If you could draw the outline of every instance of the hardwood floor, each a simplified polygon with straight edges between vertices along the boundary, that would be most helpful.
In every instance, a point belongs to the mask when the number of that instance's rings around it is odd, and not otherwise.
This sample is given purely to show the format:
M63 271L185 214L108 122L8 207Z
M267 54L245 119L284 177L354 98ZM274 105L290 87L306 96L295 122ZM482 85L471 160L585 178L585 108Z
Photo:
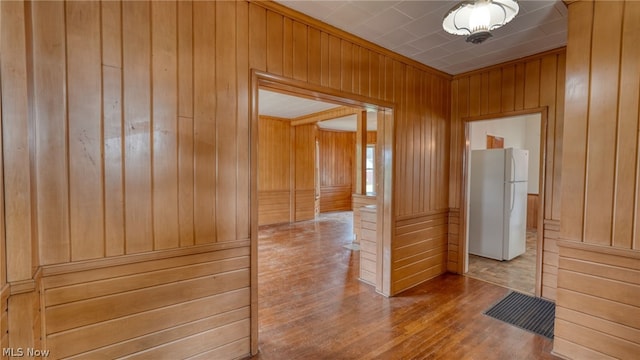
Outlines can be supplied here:
M515 290L526 294L535 295L536 248L537 236L536 230L527 230L526 252L516 258L509 261L500 261L469 254L469 266L466 275L478 279L486 281Z
M376 293L372 287L358 280L358 252L344 248L350 243L352 231L350 213L322 214L318 220L291 224L265 226L260 229L259 242L259 354L251 358L261 360L284 359L556 359L551 355L552 341L486 316L481 313L508 293L507 289L468 277L446 274L392 298L386 298Z

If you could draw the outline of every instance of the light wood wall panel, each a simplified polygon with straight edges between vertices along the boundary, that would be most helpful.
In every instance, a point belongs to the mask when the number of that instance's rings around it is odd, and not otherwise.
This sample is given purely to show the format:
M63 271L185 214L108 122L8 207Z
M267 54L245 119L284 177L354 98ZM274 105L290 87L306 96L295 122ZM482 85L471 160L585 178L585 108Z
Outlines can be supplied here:
M83 269L68 272L63 266L46 268L47 275L43 278L46 342L54 357L94 358L98 356L111 358L127 356L156 358L160 356L185 357L205 352L247 337L249 317L248 297L249 275L249 252L247 247L236 248L131 262L119 265L101 262L85 263ZM245 348L235 356L247 354Z
M575 242L559 241L559 261L554 351L569 358L607 358L630 359L635 357L640 351L640 257L638 253L625 252L620 250L606 251L610 248Z
M355 238L354 242L358 243L361 237L360 228L361 215L360 212L362 207L370 205L377 205L377 197L375 196L366 195L352 194L353 223L354 229Z
M564 119L565 68L566 54L563 48L531 57L456 76L452 83L451 165L451 173L449 205L452 212L449 245L448 271L461 273L463 269L461 249L465 234L463 227L465 222L461 209L463 200L463 157L465 149L465 121L471 119L490 119L519 113L546 110L546 161L543 165L545 177L544 198L544 212L537 216L542 216L544 221L560 221L560 195L563 133ZM556 272L550 268L557 267L557 256L544 249L543 260L549 271ZM543 287L542 296L554 299L554 295L551 289ZM542 283L549 282L543 273ZM545 243L550 239L544 238Z
M258 130L260 138L258 145L258 208L259 215L258 224L262 225L286 222L291 221L291 203L290 199L292 190L291 171L292 173L291 159L293 155L290 150L291 142L291 128L289 120L266 117L260 117L258 124Z
M291 178L290 174L291 170L290 151L291 134L289 121L285 119L281 119L266 117L260 117L258 124L258 129L260 136L260 140L258 146L259 165L258 174L258 191L283 190L289 190L291 186Z
M538 221L538 208L539 194L527 194L527 209L526 216L527 214L526 225L526 229L537 229Z
M634 34L639 25L634 20L639 14L639 5L632 1L607 5L600 3L577 2L570 6L569 32L572 43L567 50L567 90L566 127L576 130L566 134L565 149L562 171L569 176L571 185L563 187L563 215L561 237L565 239L632 250L640 250L636 219L639 213L634 200L638 197L638 145L637 141L638 111L638 96L640 85L640 67L636 61L640 53L634 45L638 37Z
M247 16L248 4L169 2L45 3L32 3L33 31L34 120L37 125L38 155L38 225L42 264L51 264L172 248L187 245L248 238L248 221L237 212L246 212L248 205L248 169L238 170L239 165L248 166L248 119L237 120L239 111L247 113L248 94L242 94L243 106L236 101L239 83L248 91L248 82L236 80L238 60L234 52L217 50L249 45L246 20L236 20L236 13ZM232 70L230 77L216 76L216 66ZM239 195L236 187L242 185L246 191ZM215 173L224 170L224 177Z
M378 259L376 239L377 223L377 217L375 207L362 208L362 215L358 220L358 233L362 235L359 242L360 244L360 263L359 276L360 280L373 286L380 287L376 284L377 278L377 265ZM356 221L354 216L354 222Z
M316 143L318 131L316 124L307 124L292 127L293 144L292 155L294 158L294 163L295 213L295 221L309 220L315 218L316 184Z
M355 132L328 131L320 129L318 132L319 152L320 166L319 165L320 177L320 212L324 212L348 210L352 210L351 201L351 195L355 189L355 179L354 175L355 161Z
M6 250L7 282L32 281L38 267L70 266L68 276L88 276L75 265L110 259L125 265L138 255L165 254L179 248L235 245L248 248L250 233L250 158L250 68L325 86L328 93L340 91L394 104L396 143L401 144L394 155L396 192L393 215L418 216L448 206L448 98L450 77L271 2L94 2L38 3L9 1L1 3L0 45L1 67ZM212 309L223 309L228 303L249 305L249 291L240 289L230 296L212 297L196 310L183 298L171 306L193 310L192 342L177 342L179 349L193 348L225 359L249 355L249 332L242 314L235 320L216 320ZM137 342L116 319L87 318L77 324L84 330L46 333L47 346L63 351L89 354L108 345L94 340L130 343L139 352L145 347L157 348L162 342ZM181 332L168 313L157 312L153 323L142 318L134 330L141 334L157 333L159 325L168 333ZM50 329L65 328L65 319L44 311L42 320ZM214 338L223 339L218 354L198 347ZM112 307L104 302L99 313ZM246 287L242 279L230 283ZM403 280L407 287L418 282ZM95 315L78 312L79 317ZM138 296L141 305L148 300ZM211 323L196 325L199 320Z
M637 300L640 296L640 247L637 230L638 218L638 169L639 149L637 132L639 119L640 67L637 60L640 55L637 45L640 13L640 4L634 1L602 2L577 1L569 4L569 19L566 72L567 76L562 172L562 215L558 233L559 265L557 280L557 313L554 351L563 356L571 358L591 357L632 358L640 351L640 325L637 321L640 305Z
M397 220L395 228L396 236L392 245L392 275L391 292L395 294L407 289L418 283L428 280L446 271L448 252L447 248L448 238L448 211L443 211L434 214Z
M3 284L0 288L0 328L3 330L0 334L0 346L3 348L9 348L9 334L7 330L9 326L8 311L8 300L10 293L10 286L7 284ZM0 359L8 359L8 355L0 354Z

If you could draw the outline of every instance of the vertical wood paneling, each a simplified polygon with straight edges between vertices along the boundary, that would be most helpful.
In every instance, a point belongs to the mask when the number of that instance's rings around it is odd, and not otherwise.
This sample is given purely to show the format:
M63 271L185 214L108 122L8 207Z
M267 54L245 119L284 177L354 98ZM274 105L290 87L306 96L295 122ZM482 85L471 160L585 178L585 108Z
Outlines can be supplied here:
M535 61L530 61L525 64L524 103L524 108L532 108L537 106L540 102L540 60L533 60Z
M215 3L207 2L193 2L194 60L194 93L194 222L195 244L206 243L215 241L216 229L216 194L217 190L216 175L216 117L216 69L215 65L216 53L216 38L215 34L216 24L216 14Z
M250 25L249 30L249 67L255 69L265 71L267 70L267 12L263 7L253 4L249 4L249 21Z
M283 17L283 53L282 57L283 65L283 75L288 78L293 78L293 21L289 17Z
M341 41L341 62L340 60L341 68L341 90L348 92L353 92L353 65L354 61L353 56L353 46L351 42L345 41Z
M36 3L2 2L1 45L4 180L9 280L29 280L37 262L36 236L40 241L42 261L53 269L70 260L69 277L80 276L79 268L92 266L86 260L96 258L128 266L133 256L173 256L173 248L222 241L244 240L250 236L250 147L250 72L251 68L395 103L399 124L385 134L388 141L395 135L408 141L398 148L397 184L407 184L398 203L403 216L417 216L446 206L448 177L448 77L406 64L398 57L385 55L336 31L267 8L272 5L256 2L101 2ZM74 328L69 334L90 358L103 345L118 353L135 345L140 352L151 346L156 352L164 346L154 342L176 329L151 329L149 323L139 322L135 329L144 339L123 339L127 344L85 342L85 329ZM290 178L287 205L294 203L296 220L312 217L315 193L314 171L296 171ZM242 291L225 300L212 297L205 306L197 308L182 298L174 306L191 310L198 325L175 325L183 316L170 318L177 329L197 327L228 301L248 305L249 293ZM305 139L305 146L295 143L295 170L314 163L316 128L312 124L296 128L295 139ZM114 323L87 324L93 331L106 324L105 334L121 336ZM411 286L427 277L401 273L403 286ZM349 204L353 183L339 178L342 189ZM49 317L46 326L64 328L64 318ZM442 270L442 259L430 264L433 274ZM388 217L383 232L391 234L393 224ZM63 342L50 338L50 345L60 349ZM246 339L247 327L237 327L238 334ZM229 285L246 287L246 283L230 279ZM391 166L390 149L386 150L385 164ZM346 169L344 177L352 177L352 169ZM391 213L391 203L381 213ZM230 244L211 244L207 246L234 246ZM144 265L135 271L146 272ZM249 249L244 241L239 247Z
M298 22L293 22L293 77L298 80L307 81L307 61L309 60L307 43L308 41L307 26ZM317 62L317 59L313 60Z
M37 147L38 175L37 179L38 195L38 221L41 262L46 264L69 261L69 191L67 183L68 166L67 161L67 148L66 93L64 85L66 79L65 44L65 27L63 21L65 14L64 4L60 2L35 2L32 7L33 22L38 25L33 28L33 57L34 85L37 90L35 94L36 138L42 139L42 145Z
M102 108L100 16L100 4L96 2L69 2L66 6L68 75L69 175L69 191L71 251L71 260L80 260L104 257L104 222L103 185L104 179L102 157L102 138L103 134L101 113L94 110ZM137 116L130 107L129 119ZM150 190L141 188L136 197ZM149 237L142 237L138 239L145 242Z
M152 250L151 240L153 235L151 197L151 131L152 127L151 110L151 80L150 68L151 62L150 35L150 11L148 2L123 2L123 92L125 131L125 147L126 247L126 253L134 253Z
M638 312L640 258L632 240L636 226L637 208L638 186L638 85L640 81L637 47L629 44L638 44L637 21L640 9L634 1L622 1L609 3L580 1L569 4L569 40L566 60L567 76L562 171L563 176L561 226L558 243L559 257L556 329L554 351L563 356L580 355L619 358L631 358L640 351Z
M502 69L501 96L501 111L503 112L514 111L515 93L515 65L510 65L512 66L507 66Z
M249 49L249 5L245 2L236 2L236 9L236 75L237 81L236 98L236 140L237 162L236 166L237 174L237 187L235 196L236 208L236 235L230 240L250 238L250 221L251 205L250 197L251 191L251 164L250 141L251 124L249 96L250 92Z
M217 241L227 241L236 239L236 214L237 206L236 199L238 175L237 168L238 164L237 143L237 121L236 104L237 83L236 52L227 50L236 48L236 2L223 2L216 3L216 62L216 135L217 173L216 211L218 224L216 237ZM218 134L229 134L222 136Z
M295 203L294 219L297 221L313 219L315 215L316 183L316 150L317 128L317 124L306 124L293 128L294 151L292 155L294 158L293 166L294 174L293 181Z
M308 29L307 52L306 57L308 64L308 69L307 74L309 83L316 85L320 85L321 81L320 81L322 72L321 61L321 32L317 29L310 27Z
M515 101L514 110L522 110L524 107L524 102L525 80L525 62L521 62L516 64L515 75Z
M121 6L120 2L101 2L102 30L102 69L103 83L104 152L105 246L105 256L123 255L125 251L125 200L123 176L124 132L123 124L122 99L122 37Z
M194 139L193 86L194 82L193 65L193 26L192 22L193 6L191 1L179 1L177 7L178 74L178 187L178 210L179 240L180 246L194 245Z
M329 34L328 43L328 86L335 89L340 89L341 83L341 40L337 37L330 35Z
M267 71L279 75L283 75L283 20L282 16L271 11L267 11L266 26L266 35Z
M554 142L553 146L554 150L553 156L554 161L552 169L547 169L547 179L552 175L554 180L551 184L547 181L548 191L552 191L552 201L550 218L554 220L559 220L561 210L562 180L561 172L563 153L563 142L559 139L563 139L565 111L565 84L566 62L566 53L560 53L558 57L557 75L556 79L557 95L556 101L555 128L554 132L555 138L559 140Z
M7 304L10 288L7 284L7 263L5 223L4 205L0 209L0 261L2 261L0 268L0 323L3 324L3 328L7 327L8 317L7 308ZM4 193L5 189L4 184L4 161L2 156L0 156L0 203L4 204L5 198ZM2 27L3 11L2 5L0 3L0 61L5 50L2 47L2 35L4 28ZM0 334L0 347L8 347L8 334ZM0 151L3 151L3 133L2 126L0 126ZM0 101L0 125L2 122L2 101ZM0 91L3 86L0 80ZM0 71L3 70L0 64Z
M152 134L153 142L153 213L154 235L154 249L174 248L179 246L178 203L178 170L177 166L178 148L178 124L177 41L177 4L173 2L155 2L151 4L152 58L152 92L153 96L152 107L153 130Z
M640 83L640 63L634 60L640 58L640 53L637 45L640 40L639 33L639 22L634 20L640 18L640 3L634 2L627 2L625 6L622 49L621 55L620 92L618 104L619 123L617 133L617 154L616 193L614 214L616 221L614 225L613 246L639 250L637 222L634 218L640 217L640 212L632 202L636 200L627 195L635 190L636 199L639 195L636 184L639 180L637 175L638 167L637 163L640 158L637 153L640 148L638 141L638 136L634 131L637 127L639 115ZM634 152L629 149L636 149Z
M584 56L590 53L591 43L591 24L593 17L593 3L587 2L578 2L572 5L572 15L568 20L568 42L572 45L567 48L566 63L566 90L564 127L571 130L563 133L563 154L562 167L563 179L561 213L563 218L571 221L561 221L561 232L566 238L581 241L583 233L584 194L585 188L586 153L587 147L586 141L587 133L588 103L588 90L590 86L589 70L590 66L590 56Z
M588 117L586 187L585 192L584 241L609 246L611 242L611 234L613 222L613 208L616 138L619 61L623 2L616 2L611 4L595 3L593 25L593 35L591 47L591 83L597 85L590 88ZM619 25L610 27L611 23Z
M503 85L502 76L502 69L494 69L489 72L488 77L489 84L488 99L488 113L497 113L501 111L502 107L501 101L502 99L502 89Z
M370 51L364 47L360 47L360 61L359 66L360 71L359 78L359 91L360 95L366 96L370 96Z
M2 14L0 46L2 80L2 112L4 195L5 234L6 258L6 269L7 281L30 280L34 265L32 253L37 253L33 245L34 240L31 226L32 206L30 183L31 179L31 168L24 164L29 164L30 148L28 139L30 128L28 121L28 97L26 60L25 11L24 2L1 2ZM20 321L20 309L15 309L15 317Z
M546 104L547 108L547 124L546 135L548 139L561 138L556 136L556 116L557 110L556 105L558 96L557 81L558 58L554 56L541 59L540 64L540 82L539 88L545 91L540 91L540 104ZM545 170L545 183L550 185L554 183L554 162L556 158L550 155L546 157ZM544 213L547 214L547 218L552 218L553 194L553 188L551 187L542 195L545 196L544 207L545 205ZM546 150L547 154L555 154L555 141L548 141Z

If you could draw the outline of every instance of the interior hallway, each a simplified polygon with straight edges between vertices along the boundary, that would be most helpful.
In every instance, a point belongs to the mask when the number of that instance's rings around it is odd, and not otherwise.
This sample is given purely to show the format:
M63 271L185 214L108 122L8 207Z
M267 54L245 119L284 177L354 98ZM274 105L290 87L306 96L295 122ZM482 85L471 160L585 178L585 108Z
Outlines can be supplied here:
M529 229L526 236L526 252L523 254L509 261L500 261L469 254L469 262L468 271L465 275L478 279L509 288L519 292L535 296L536 249L537 243L537 231Z
M557 359L551 355L552 341L483 315L484 311L508 293L505 288L464 276L445 274L392 298L386 298L376 293L372 287L358 281L358 252L345 248L351 241L352 224L349 212L322 214L317 220L261 227L259 238L259 354L252 359L404 359L408 358L461 359L482 358L505 359Z

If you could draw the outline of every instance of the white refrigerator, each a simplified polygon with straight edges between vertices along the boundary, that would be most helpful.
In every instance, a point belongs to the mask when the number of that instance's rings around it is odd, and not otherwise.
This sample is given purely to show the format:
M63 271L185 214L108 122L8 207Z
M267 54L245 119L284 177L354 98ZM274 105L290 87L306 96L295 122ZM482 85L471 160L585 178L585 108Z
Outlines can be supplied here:
M470 167L469 236L468 234L469 253L498 260L510 260L526 252L526 224L528 165L528 150L510 149L475 150L471 152Z

